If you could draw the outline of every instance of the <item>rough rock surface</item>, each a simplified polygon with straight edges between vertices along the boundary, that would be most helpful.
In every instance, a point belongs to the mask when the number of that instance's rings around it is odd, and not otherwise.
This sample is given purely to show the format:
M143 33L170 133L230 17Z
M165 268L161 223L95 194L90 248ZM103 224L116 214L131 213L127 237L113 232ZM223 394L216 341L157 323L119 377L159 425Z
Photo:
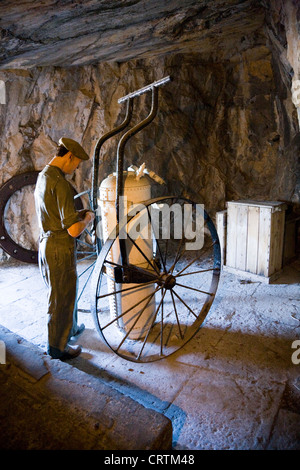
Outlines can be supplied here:
M125 0L120 1L94 0L75 2L71 0L47 0L37 6L36 2L20 1L13 6L10 0L1 1L0 11L1 47L0 59L3 67L31 67L37 65L57 65L61 66L82 65L106 61L122 61L143 57L150 57L176 51L210 53L220 53L220 49L227 49L228 43L234 48L242 32L246 36L263 23L264 9L260 1L246 0L213 0L151 0Z
M51 2L44 2L43 7L33 10L24 2L13 8L5 1L1 3L0 27L5 22L7 30L3 33L0 79L5 83L5 104L0 104L0 186L16 173L42 169L54 153L57 141L63 135L78 139L92 156L97 139L122 121L124 114L124 105L118 105L118 98L155 80L170 74L173 80L161 89L158 115L150 126L128 142L125 153L126 165L144 163L167 181L166 187L154 187L154 193L181 194L203 203L210 213L224 209L226 200L247 198L290 201L299 205L300 195L298 159L300 146L297 113L292 85L300 78L297 52L298 36L295 19L297 4L291 0L284 4L278 0L270 6L267 2L212 2L183 2L184 6L175 8L177 2L164 2L164 12L171 11L168 18L156 9L157 26L153 29L151 38L160 36L159 48L150 41L147 28L154 20L145 14L144 21L145 44L149 45L148 52L139 54L134 43L120 61L121 49L116 48L114 35L110 35L110 47L115 50L115 56L97 56L95 47L91 61L88 43L84 52L76 49L78 41L88 41L96 27L98 17L93 9L94 2L78 3L72 7L65 1L50 17L47 9ZM104 146L101 157L100 181L115 169L117 141L115 137ZM126 34L132 25L137 34L141 32L137 8L144 2L122 2L125 11L137 11L131 23L125 14L122 28L114 29L115 34ZM80 192L91 187L92 164L88 161L71 181ZM147 95L136 100L132 122L136 123L148 113L150 103ZM78 35L72 42L73 57L67 55L67 34ZM63 52L66 65L84 63L84 66L58 67ZM20 226L16 215L7 214L11 225ZM16 20L26 5L29 12L22 22ZM98 12L103 21L106 2L100 2L102 10ZM74 27L76 16L78 28L64 28L69 20ZM29 224L22 213L24 231ZM140 54L141 59L125 60ZM105 58L112 62L94 63ZM30 37L34 39L34 54ZM56 20L58 28L51 28ZM169 27L173 20L172 35Z

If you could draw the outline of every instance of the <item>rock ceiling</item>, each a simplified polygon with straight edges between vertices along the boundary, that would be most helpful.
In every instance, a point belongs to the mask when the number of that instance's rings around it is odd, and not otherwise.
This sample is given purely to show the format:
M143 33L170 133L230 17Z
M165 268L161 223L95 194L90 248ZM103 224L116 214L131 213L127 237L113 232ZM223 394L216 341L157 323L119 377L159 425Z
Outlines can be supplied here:
M175 52L182 53L220 51L225 48L234 48L237 40L262 26L264 19L264 9L259 0L82 0L78 1L68 0L21 0L17 2L12 0L2 0L0 4L0 68L18 68L40 66L71 66L113 61L122 62L128 60Z

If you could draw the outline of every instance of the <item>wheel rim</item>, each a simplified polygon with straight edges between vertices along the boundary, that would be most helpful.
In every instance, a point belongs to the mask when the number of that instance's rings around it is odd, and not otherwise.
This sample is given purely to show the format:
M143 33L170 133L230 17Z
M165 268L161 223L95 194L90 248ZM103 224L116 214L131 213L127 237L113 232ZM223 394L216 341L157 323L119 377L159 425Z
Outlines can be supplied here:
M26 172L13 177L5 183L0 189L0 247L7 253L14 258L23 262L36 264L40 264L38 250L25 248L21 245L9 235L5 222L5 211L10 199L14 194L28 186L35 186L39 172L40 171L33 171L31 172ZM84 209L80 198L74 202L77 210ZM71 187L75 194L77 194L75 188Z
M0 247L7 253L14 258L21 261L29 263L37 264L38 260L38 254L36 250L23 247L9 235L5 222L5 209L10 199L14 194L28 186L35 185L38 175L37 170L32 172L28 172L15 176L6 182L0 189Z
M134 362L150 362L162 359L177 351L193 338L203 323L214 300L218 285L220 273L220 246L216 230L208 214L193 202L187 199L170 196L149 201L134 215L129 214L126 224L116 227L115 234L110 236L103 246L94 268L91 286L91 308L97 329L102 339L117 355ZM202 219L204 231L204 243L201 248L199 242L195 251L186 248L194 242L184 231L184 217L181 221L182 238L175 238L174 231L180 221L174 216L170 210L170 238L163 231L163 224L154 223L153 214L164 205L175 207L174 203L183 210L188 204L191 211L193 221ZM142 230L138 238L132 237L132 228L137 235L136 226L141 225L142 215L152 232L152 242L149 248L149 240L143 237ZM129 265L121 262L120 245L125 244L128 255ZM143 263L132 265L131 258L138 258ZM198 236L195 229L194 243ZM126 242L120 236L125 234ZM153 257L149 256L150 251L154 252Z

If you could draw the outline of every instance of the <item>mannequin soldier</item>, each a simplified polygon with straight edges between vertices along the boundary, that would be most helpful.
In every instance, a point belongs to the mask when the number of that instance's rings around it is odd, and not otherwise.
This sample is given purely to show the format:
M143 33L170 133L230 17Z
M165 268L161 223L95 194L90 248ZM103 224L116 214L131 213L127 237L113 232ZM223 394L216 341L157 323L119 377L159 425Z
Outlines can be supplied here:
M77 288L77 281L75 240L94 219L94 213L90 211L76 211L74 205L74 194L69 182L65 178L65 174L72 174L82 161L90 159L85 151L76 141L66 138L61 138L55 156L50 162L40 173L37 180L35 191L35 204L39 222L40 234L40 243L39 248L41 260L45 267L46 279L48 286L48 354L54 358L64 360L78 356L81 352L81 346L68 344L71 337L78 336L84 329L84 325L77 326L77 308L76 304Z

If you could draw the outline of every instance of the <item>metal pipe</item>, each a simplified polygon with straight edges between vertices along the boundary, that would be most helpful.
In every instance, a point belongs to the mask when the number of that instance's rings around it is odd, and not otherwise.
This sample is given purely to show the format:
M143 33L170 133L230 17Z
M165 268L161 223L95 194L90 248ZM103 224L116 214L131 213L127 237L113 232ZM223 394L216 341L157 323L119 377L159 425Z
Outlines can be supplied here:
M97 214L97 196L99 181L98 183L99 175L99 167L100 151L103 144L110 138L114 136L120 132L128 126L130 122L132 117L133 105L133 99L128 99L126 107L126 112L125 117L122 123L114 129L113 129L99 138L97 142L94 150L93 161L92 180L92 184L90 200L92 210L95 211L94 227L95 233L99 222L99 214ZM99 237L96 237L96 246L97 254L99 254L101 249L101 242Z
M121 138L118 145L117 152L117 163L116 190L117 188L116 197L116 206L117 222L119 223L122 218L120 216L120 208L119 199L123 194L123 189L124 184L123 179L123 172L124 154L125 146L128 140L152 122L155 117L157 113L158 105L158 90L156 86L152 86L152 103L150 112L148 116L142 121L126 132Z
M142 88L123 97L118 100L118 103L121 103L131 98L133 98L149 91L152 90L153 87L157 87L162 85L170 81L171 80L171 76L167 76L150 84Z
M119 224L122 219L123 221L123 215L124 207L120 205L120 198L123 194L124 186L123 167L124 159L124 154L125 146L129 139L140 131L153 121L157 113L158 105L158 88L153 86L151 90L152 90L152 103L150 112L148 116L142 121L126 132L121 138L118 145L117 154L117 165L116 188L116 200L115 205L116 209L117 223ZM128 263L127 253L125 240L120 238L119 242L120 246L120 253L123 267L124 265L125 267ZM120 214L120 210L122 210L122 214Z
M82 192L75 195L74 198L75 199L76 199L84 195L89 193L90 191L91 190L86 190Z
M99 172L99 167L100 151L103 144L110 138L114 136L120 132L128 126L132 118L133 100L129 99L127 102L125 119L123 121L119 126L100 137L97 142L94 151L93 159L92 182L92 195L91 199L92 203L92 210L96 211L97 205L98 178Z

